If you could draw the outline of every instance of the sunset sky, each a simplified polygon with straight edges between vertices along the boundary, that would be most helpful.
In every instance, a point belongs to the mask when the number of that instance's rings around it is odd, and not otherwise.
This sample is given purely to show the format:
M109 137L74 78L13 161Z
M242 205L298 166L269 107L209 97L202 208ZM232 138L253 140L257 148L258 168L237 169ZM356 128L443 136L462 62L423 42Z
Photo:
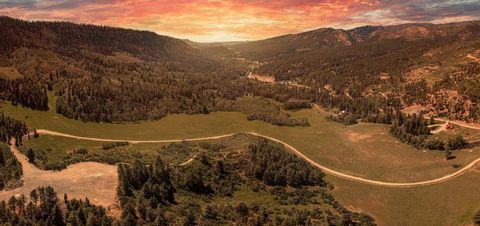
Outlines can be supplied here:
M160 34L203 42L249 40L255 40L290 33L296 33L322 27L351 28L368 24L373 25L385 25L412 22L426 22L439 23L480 19L480 0L418 0L414 1L394 0L273 0L142 0L0 0L0 14L30 20L57 20L115 26L154 31Z

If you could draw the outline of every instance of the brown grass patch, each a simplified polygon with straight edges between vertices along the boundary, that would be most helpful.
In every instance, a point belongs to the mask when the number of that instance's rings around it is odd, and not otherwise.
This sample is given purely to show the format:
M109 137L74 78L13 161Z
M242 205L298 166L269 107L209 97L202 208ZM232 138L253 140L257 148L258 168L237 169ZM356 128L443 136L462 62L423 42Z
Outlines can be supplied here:
M9 79L13 79L22 78L23 76L16 68L10 67L0 67L0 77L4 77Z
M347 136L350 141L355 143L368 141L369 140L373 137L372 136L371 134L363 134L352 132L346 132Z

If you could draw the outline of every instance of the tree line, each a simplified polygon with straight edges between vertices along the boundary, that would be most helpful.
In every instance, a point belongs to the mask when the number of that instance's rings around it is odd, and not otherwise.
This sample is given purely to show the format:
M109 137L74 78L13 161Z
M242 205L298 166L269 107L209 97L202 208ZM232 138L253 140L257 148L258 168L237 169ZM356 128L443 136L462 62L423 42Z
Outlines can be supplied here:
M44 111L49 109L48 102L47 87L31 79L23 78L11 80L11 79L0 78L0 99L12 101L10 102L14 105L22 105L22 106L37 110L42 110Z
M431 133L428 125L434 125L434 119L427 120L421 115L415 115L417 114L410 115L400 114L401 117L399 117L394 120L390 130L392 134L403 142L410 144L419 149L423 148L431 150L445 150L447 154L447 159L453 158L451 151L466 148L467 142L461 135L457 135L449 138L445 141L438 138L431 137Z
M28 133L28 129L25 123L25 122L17 120L13 118L2 113L0 113L0 142L8 143L9 142L11 138L15 138L17 142L17 146L18 145L22 143L22 137L26 134Z
M285 151L284 148L276 145L272 145L269 141L263 139L250 145L248 149L250 154L250 158L252 165L248 167L249 171L258 179L263 181L266 185L274 186L278 185L283 186L301 187L302 186L325 186L324 175L321 171L315 168L306 162L300 159L292 154Z
M6 188L15 187L18 183L23 173L22 167L20 163L13 154L10 150L8 146L0 143L0 191Z
M113 225L113 219L107 213L106 208L97 206L90 203L88 199L84 200L69 200L65 194L62 203L52 187L40 187L30 192L28 197L21 195L18 197L13 196L6 202L4 201L0 202L0 224L5 225L37 225L41 226L45 225L58 226L75 225L84 226L109 226Z

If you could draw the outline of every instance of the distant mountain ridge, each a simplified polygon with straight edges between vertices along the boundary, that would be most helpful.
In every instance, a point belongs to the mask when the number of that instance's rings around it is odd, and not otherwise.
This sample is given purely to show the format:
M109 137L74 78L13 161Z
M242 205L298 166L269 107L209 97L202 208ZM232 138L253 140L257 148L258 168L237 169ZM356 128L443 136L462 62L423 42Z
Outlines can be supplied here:
M103 26L62 22L27 21L0 15L0 51L8 53L20 47L28 47L48 49L58 52L70 53L72 49L88 48L100 53L109 54L116 52L124 52L150 59L161 58L193 56L200 57L202 51L226 54L231 53L221 47L226 47L245 56L249 55L263 57L290 52L303 51L320 48L337 47L343 47L366 42L393 39L404 39L408 41L420 39L435 39L444 38L467 39L480 36L480 21L472 21L441 24L416 23L386 26L364 26L347 30L343 29L323 28L295 34L288 34L256 41L244 42L210 43L198 43L157 34L153 32Z
M250 55L260 57L265 57L285 53L311 50L321 48L350 46L355 44L393 39L402 39L408 41L412 41L422 39L445 39L445 38L462 40L480 36L480 21L470 21L466 22L462 22L443 24L421 24L417 23L388 26L364 26L348 30L329 28L323 28L296 34L289 34L257 41L248 42L229 46L245 56Z

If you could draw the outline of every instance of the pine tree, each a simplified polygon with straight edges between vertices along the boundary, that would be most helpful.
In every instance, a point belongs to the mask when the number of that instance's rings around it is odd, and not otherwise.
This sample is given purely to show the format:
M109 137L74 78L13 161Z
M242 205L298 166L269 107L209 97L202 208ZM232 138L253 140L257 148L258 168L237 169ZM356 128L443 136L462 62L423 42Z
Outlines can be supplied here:
M29 148L26 153L26 156L28 160L28 162L34 164L35 162L35 155L34 151L30 148Z
M54 207L53 212L52 220L50 222L53 224L51 225L59 226L63 226L65 225L62 212L59 207L57 203Z

